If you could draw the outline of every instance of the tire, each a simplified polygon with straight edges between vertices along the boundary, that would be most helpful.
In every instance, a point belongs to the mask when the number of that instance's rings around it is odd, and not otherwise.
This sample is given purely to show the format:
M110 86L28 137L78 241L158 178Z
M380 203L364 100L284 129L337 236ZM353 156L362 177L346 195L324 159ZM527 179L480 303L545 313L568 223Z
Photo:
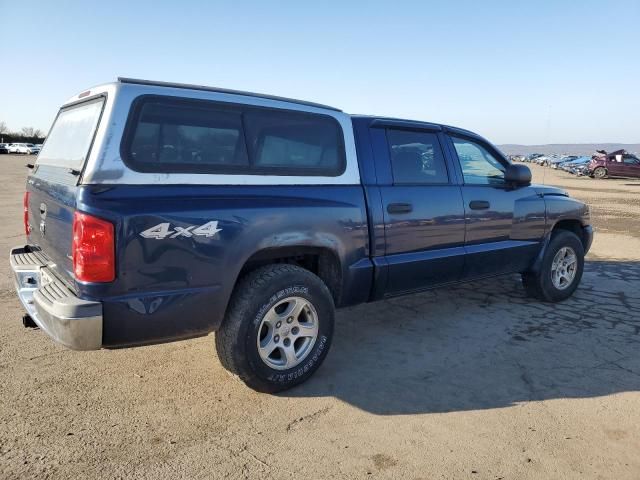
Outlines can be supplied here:
M239 282L231 299L224 322L215 335L216 350L221 363L227 370L236 375L249 387L257 391L272 393L289 389L309 379L319 367L328 353L332 340L334 324L334 303L330 292L322 280L311 272L298 266L286 264L275 264L262 267L250 273ZM315 326L315 339L311 340Z
M593 177L599 179L603 179L607 176L607 172L605 168L603 167L598 167L594 169L593 173Z
M548 302L559 302L568 298L574 293L580 282L584 268L584 248L580 240L575 233L565 230L559 230L553 234L544 254L539 270L535 272L526 272L522 274L522 280L525 290L529 296ZM575 255L575 265L572 270L570 266L562 267L563 259L570 260L571 254ZM558 269L554 269L554 262L561 257L558 265L561 272L564 268L565 275L564 280L558 278ZM556 279L552 278L556 272ZM571 276L571 281L566 280Z

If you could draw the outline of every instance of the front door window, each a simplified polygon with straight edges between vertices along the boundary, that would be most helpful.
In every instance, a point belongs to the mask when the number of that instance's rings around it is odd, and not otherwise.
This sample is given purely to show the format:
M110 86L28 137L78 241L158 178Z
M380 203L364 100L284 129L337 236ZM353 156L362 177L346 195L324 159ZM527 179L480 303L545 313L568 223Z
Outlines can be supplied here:
M470 140L459 138L451 137L462 169L465 184L470 185L499 185L504 184L504 178L505 166L490 152L485 147L480 144Z

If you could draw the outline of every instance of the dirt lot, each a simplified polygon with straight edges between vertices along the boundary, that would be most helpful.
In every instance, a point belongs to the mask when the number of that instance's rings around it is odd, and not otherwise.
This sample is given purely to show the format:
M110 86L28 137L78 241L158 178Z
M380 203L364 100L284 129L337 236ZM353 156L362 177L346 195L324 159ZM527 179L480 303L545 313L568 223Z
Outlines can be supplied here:
M339 311L335 342L325 364L310 382L278 397L255 393L225 373L216 359L212 337L164 345L114 351L72 352L54 344L41 332L24 329L6 260L0 264L0 478L405 478L409 479L464 478L476 479L581 478L640 479L640 181L579 179L566 174L544 169L544 182L566 187L572 194L591 203L597 236L581 287L573 298L555 306L526 299L516 275ZM1 155L0 252L22 242L21 205L27 159ZM534 176L541 183L543 170L535 169Z

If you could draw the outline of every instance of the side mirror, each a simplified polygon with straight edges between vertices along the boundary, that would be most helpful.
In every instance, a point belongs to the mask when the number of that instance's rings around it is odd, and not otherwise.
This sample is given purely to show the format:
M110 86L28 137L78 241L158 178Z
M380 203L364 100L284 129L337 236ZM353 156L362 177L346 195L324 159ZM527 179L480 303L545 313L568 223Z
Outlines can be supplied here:
M532 177L530 169L526 165L518 164L510 164L507 168L505 172L505 182L521 186L530 185Z

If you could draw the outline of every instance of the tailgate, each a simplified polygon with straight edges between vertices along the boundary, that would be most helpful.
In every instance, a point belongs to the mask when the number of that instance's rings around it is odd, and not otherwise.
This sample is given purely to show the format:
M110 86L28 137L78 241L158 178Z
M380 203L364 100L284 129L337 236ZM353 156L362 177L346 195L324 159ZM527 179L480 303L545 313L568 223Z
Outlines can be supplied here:
M78 180L90 151L105 103L105 97L101 96L62 108L58 114L27 183L28 201L28 215L30 228L29 243L40 248L45 256L50 260L50 266L64 282L72 286L74 282L72 259L73 218L76 206L76 197L79 190Z
M40 248L50 262L50 266L66 284L73 285L73 268L71 254L73 218L75 209L77 185L75 186L76 177L49 167L40 167L37 172L38 176L31 177L28 182L27 189L29 195L28 204L30 229L29 244ZM64 184L64 180L72 180L74 184ZM67 179L60 177L72 177Z

